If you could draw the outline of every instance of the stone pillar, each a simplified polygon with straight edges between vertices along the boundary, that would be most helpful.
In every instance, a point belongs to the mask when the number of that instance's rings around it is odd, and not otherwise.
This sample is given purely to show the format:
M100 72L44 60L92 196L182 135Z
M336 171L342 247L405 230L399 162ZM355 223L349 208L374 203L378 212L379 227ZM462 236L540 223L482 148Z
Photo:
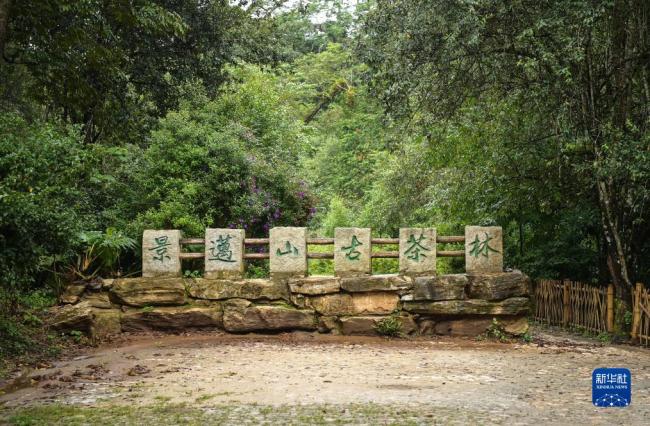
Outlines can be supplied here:
M181 232L178 230L145 230L143 234L142 249L142 273L143 277L171 276L169 277L181 276L180 245Z
M370 228L335 228L334 257L334 268L336 276L355 276L371 274L371 232Z
M303 277L307 275L307 257L306 228L300 227L275 227L270 230L269 238L270 272L272 278Z
M205 269L204 278L211 278L234 279L243 278L244 270L244 245L245 231L242 229L221 229L207 228L205 232Z
M503 251L502 228L497 226L484 227L476 226L465 226L465 251L466 273L494 273L503 272Z
M437 249L436 238L437 236L435 228L400 228L399 237L399 270L401 274L416 276L430 276L436 274L436 257Z

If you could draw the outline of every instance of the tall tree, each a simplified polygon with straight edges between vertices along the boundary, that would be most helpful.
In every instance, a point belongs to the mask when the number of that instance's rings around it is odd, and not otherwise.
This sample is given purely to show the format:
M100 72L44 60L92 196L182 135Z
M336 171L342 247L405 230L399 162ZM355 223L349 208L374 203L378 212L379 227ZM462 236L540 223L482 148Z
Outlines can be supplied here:
M576 171L589 177L583 196L594 200L600 211L603 248L611 278L621 293L629 298L650 230L648 210L650 195L649 144L650 106L650 3L643 0L589 1L479 0L471 2L458 0L398 1L379 0L367 15L358 50L374 72L375 89L393 115L407 117L426 131L430 124L452 116L470 100L490 96L516 99L534 114L545 114L548 120L540 126L540 131L559 138Z
M111 136L122 141L140 141L155 118L178 106L182 84L200 79L213 93L225 79L223 67L243 54L241 50L244 31L251 31L259 18L252 18L259 6L246 9L223 0L206 1L188 0L144 0L122 1L92 0L25 0L11 5L6 0L0 3L0 46L5 46L0 64L3 68L22 66L27 68L31 77L29 94L46 108L49 115L58 115L68 122L83 125L86 143Z

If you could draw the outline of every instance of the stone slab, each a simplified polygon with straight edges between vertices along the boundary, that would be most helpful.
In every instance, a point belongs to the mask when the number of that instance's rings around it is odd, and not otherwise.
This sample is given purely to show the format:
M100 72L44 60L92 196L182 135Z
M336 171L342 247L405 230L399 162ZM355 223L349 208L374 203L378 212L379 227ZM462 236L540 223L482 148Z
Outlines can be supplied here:
M145 230L143 234L142 247L142 277L149 277L168 276L172 277L181 276L180 245L181 232L178 230Z
M466 274L450 274L432 277L418 277L414 279L414 285L412 295L412 301L421 301L426 300L435 301L450 300L465 299L465 289L469 282Z
M353 276L366 275L371 273L371 232L370 228L335 228L334 259L334 267L335 275L343 277Z
M74 304L79 302L81 296L84 292L86 288L86 284L71 284L66 287L64 291L61 295L59 299L61 303L66 304Z
M223 321L225 329L230 332L274 331L283 330L316 330L318 323L314 311L295 309L283 306L271 305L253 305L250 301L236 299L226 303L224 307L224 314Z
M306 228L302 227L275 227L270 230L269 238L270 238L269 252L270 256L270 272L272 278L303 277L307 275L307 259Z
M477 336L485 333L491 327L494 317L484 317L480 318L470 318L440 321L435 324L435 334L457 336ZM527 317L495 317L503 327L505 332L512 335L517 336L525 334L529 329Z
M88 292L82 296L81 300L87 302L90 307L101 309L109 309L113 308L109 297L109 293L105 291L100 291L96 292Z
M218 300L237 298L252 300L289 300L289 291L286 282L264 279L228 280L203 279L198 278L186 280L187 291L190 297L197 299Z
M48 311L48 315L46 319L46 323L53 328L57 330L68 330L89 331L95 316L93 308L87 302L79 302L78 304L72 305L55 306Z
M355 315L378 314L390 314L398 308L399 301L399 297L396 293L382 292L370 292L366 293L344 294L331 294L322 296L310 297L308 301L308 305L322 315Z
M469 283L468 290L470 298L493 300L500 300L512 297L521 297L529 295L530 279L524 274L519 271L511 272L474 275L469 276Z
M243 277L245 265L243 256L245 251L244 246L245 231L241 229L207 228L205 232L205 269L204 278L211 278L234 279Z
M388 274L384 275L375 275L359 277L355 277L341 278L341 289L350 292L392 291L399 291L411 289L413 285L412 279L409 277L392 274Z
M171 307L162 307L151 309L132 310L123 314L121 318L121 326L123 331L128 332L132 331L155 330L177 330L193 328L204 328L206 327L223 328L223 312L220 305L216 305L211 307L195 307L191 306Z
M318 322L318 329L319 333L330 333L338 335L341 334L340 327L340 323L338 317L334 316L320 316Z
M357 316L355 317L344 317L340 319L341 327L341 334L346 335L378 335L377 326L379 322L390 317L386 316ZM401 328L401 334L406 335L414 333L417 329L417 325L411 316L398 316L395 318L400 322Z
M290 279L288 282L291 293L294 293L306 295L320 295L334 293L339 293L341 286L340 278L328 276L311 276L309 277L294 279Z
M476 226L465 226L465 255L466 271L468 274L481 273L498 273L503 272L503 251L502 228L497 226L484 227Z
M458 300L454 300L431 302L404 301L403 306L404 310L414 313L437 315L522 315L528 313L529 307L529 299L524 297L514 297L502 301L494 302L478 299Z
M111 298L120 304L138 307L168 305L181 305L185 303L185 287L181 278L130 278L126 279L115 280L111 289Z
M436 259L437 247L436 238L437 236L435 228L400 228L399 233L399 270L401 274L414 276L425 275L436 275Z
M103 340L111 336L117 335L121 333L121 312L118 310L106 310L102 309L100 310L94 310L94 316L90 328L90 336L95 340Z

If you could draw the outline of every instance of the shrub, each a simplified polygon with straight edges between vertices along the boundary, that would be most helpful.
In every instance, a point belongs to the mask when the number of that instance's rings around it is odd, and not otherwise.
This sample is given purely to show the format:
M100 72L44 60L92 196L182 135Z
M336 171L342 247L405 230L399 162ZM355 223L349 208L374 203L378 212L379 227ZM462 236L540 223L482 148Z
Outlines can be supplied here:
M400 319L396 315L392 315L378 321L374 326L377 333L383 336L400 336L402 332L402 325Z

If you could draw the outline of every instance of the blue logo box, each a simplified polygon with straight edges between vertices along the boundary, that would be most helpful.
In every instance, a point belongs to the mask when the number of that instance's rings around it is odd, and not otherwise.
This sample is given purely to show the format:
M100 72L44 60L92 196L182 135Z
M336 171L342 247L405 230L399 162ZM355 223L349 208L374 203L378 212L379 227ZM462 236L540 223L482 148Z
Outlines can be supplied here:
M631 403L631 374L629 369L625 368L598 368L593 371L592 376L592 401L595 407L628 407Z

